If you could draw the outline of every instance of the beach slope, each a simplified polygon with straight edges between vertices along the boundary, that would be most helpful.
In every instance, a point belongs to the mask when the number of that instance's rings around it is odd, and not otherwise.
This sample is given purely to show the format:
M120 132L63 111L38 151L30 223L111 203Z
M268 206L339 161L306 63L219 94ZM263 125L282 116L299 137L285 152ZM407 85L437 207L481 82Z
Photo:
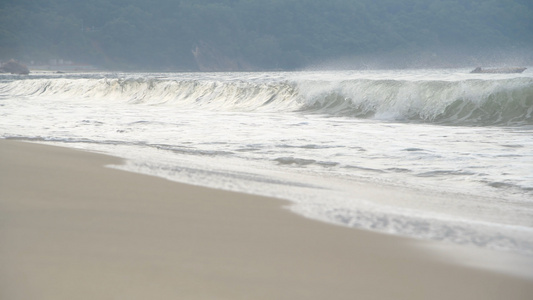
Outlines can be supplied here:
M453 263L428 251L431 242L419 241L335 226L303 218L281 207L289 204L280 200L181 184L158 178L103 167L109 164L121 164L121 159L71 149L0 139L0 299L229 299L457 299L533 299L533 278L468 267Z

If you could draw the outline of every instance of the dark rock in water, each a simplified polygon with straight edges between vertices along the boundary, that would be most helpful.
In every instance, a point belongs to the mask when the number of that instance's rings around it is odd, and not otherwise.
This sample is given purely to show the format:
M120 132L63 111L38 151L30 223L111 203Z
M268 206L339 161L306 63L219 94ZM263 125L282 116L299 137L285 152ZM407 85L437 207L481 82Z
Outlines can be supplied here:
M521 73L525 70L528 68L520 67L500 68L482 69L484 68L478 67L471 71L471 73Z
M16 61L12 59L5 63L0 66L0 73L7 73L25 75L29 74L30 72L27 66Z

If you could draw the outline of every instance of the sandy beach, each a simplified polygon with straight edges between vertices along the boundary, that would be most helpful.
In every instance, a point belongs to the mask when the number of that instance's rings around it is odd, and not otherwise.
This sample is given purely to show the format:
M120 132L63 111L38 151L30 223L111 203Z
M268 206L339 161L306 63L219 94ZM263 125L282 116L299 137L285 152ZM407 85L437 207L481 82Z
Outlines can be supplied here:
M64 148L0 139L0 299L6 299L332 299L533 299L533 278L517 269L513 274L514 265L528 267L532 258L421 241L341 227L303 218L284 208L288 202L262 197L181 184L157 178L104 167L122 162L117 158ZM498 270L497 260L506 255L512 260L507 271ZM475 267L462 262L476 258Z

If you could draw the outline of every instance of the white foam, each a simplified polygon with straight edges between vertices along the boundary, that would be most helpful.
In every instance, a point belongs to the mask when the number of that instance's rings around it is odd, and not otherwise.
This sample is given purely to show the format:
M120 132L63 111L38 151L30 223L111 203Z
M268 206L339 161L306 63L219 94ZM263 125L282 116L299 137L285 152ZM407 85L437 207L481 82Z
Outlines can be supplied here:
M394 122L389 121L407 113L411 107L422 107L419 100L409 96L411 85L418 89L427 84L449 84L455 89L464 80L483 80L478 77L446 71L381 72L178 74L133 74L118 75L98 74L56 78L51 75L26 80L1 82L0 136L58 142L70 146L105 152L130 159L125 170L145 173L184 182L289 199L296 204L291 209L306 216L330 222L400 234L475 244L480 246L526 252L531 248L533 174L531 170L533 139L530 127L466 127ZM329 92L357 94L354 85L380 80L385 86L398 84L403 96L384 103L395 109L382 111L407 111L394 115L381 115L386 121L308 113L300 110L313 98L322 99L317 111L350 109L353 100L336 99L335 107L324 107L329 100L319 95ZM513 77L490 78L500 83L515 83ZM370 89L368 97L380 93Z

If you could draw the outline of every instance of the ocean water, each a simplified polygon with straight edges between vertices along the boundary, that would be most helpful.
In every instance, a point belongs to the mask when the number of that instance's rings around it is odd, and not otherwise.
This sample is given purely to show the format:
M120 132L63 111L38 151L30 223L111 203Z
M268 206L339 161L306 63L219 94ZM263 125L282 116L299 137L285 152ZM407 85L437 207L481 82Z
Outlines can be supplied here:
M33 73L28 76L0 75L0 138L13 138L107 153L128 159L124 165L111 167L158 176L185 183L289 199L292 204L288 209L310 218L346 226L426 239L436 240L533 255L533 72L531 68L520 74L469 74L470 69L282 72L274 73L77 73L68 74Z

